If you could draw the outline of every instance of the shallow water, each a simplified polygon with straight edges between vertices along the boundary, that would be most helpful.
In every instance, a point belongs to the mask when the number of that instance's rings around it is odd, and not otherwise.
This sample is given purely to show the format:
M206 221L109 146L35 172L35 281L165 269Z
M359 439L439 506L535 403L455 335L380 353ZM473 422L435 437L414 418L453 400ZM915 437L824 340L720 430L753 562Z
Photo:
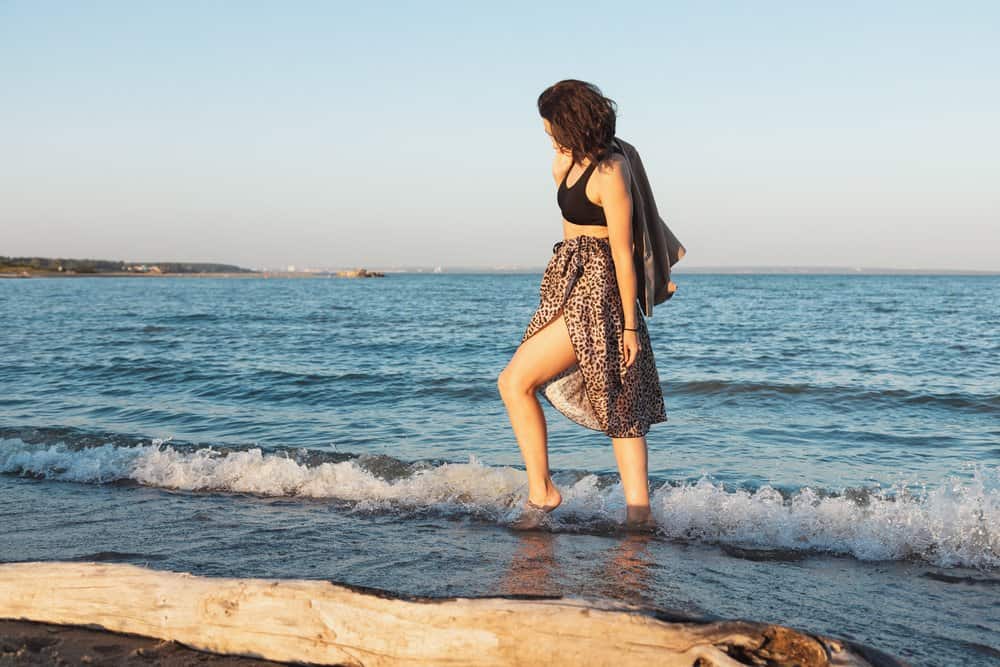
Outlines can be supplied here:
M371 280L311 279L95 278L0 280L0 520L0 560L107 559L213 575L323 578L426 595L532 592L615 598L689 611L770 621L861 641L921 665L1000 663L1000 276L717 275L677 273L680 291L648 320L670 421L653 427L648 436L654 511L662 531L651 539L620 534L624 505L610 443L602 434L573 424L545 404L554 477L565 498L545 532L527 535L506 530L526 492L520 455L495 384L537 304L539 275L394 274Z

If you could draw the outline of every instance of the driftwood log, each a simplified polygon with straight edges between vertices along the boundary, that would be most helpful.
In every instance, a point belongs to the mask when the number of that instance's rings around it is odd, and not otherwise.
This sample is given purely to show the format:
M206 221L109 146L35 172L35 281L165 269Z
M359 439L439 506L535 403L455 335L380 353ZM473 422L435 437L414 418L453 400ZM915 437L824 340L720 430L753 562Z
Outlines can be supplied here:
M170 640L201 651L295 663L368 666L407 665L581 665L689 667L785 666L898 666L907 664L863 645L772 624L694 616L614 602L555 597L514 596L470 598L431 598L395 595L385 591L318 580L213 578L123 564L48 561L0 564L0 618L87 627Z

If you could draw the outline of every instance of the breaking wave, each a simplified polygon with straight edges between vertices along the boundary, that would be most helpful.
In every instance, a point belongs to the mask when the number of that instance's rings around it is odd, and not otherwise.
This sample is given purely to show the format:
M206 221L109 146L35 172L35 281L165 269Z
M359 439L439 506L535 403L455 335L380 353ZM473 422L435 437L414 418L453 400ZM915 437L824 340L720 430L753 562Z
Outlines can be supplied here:
M526 474L518 468L486 465L473 455L465 462L423 460L410 462L383 455L363 455L302 449L223 448L174 444L159 439L133 445L110 441L103 444L30 443L17 438L0 438L0 473L83 484L130 484L191 492L222 492L336 501L353 512L394 513L404 517L415 512L462 515L503 524L515 518L526 495ZM791 492L766 485L750 489L727 486L706 475L695 481L654 481L652 505L662 538L714 542L729 547L802 552L816 551L848 554L863 560L922 559L937 566L1000 567L1000 467L978 466L970 479L948 478L918 493L911 490L914 485L838 490L803 487ZM618 475L564 470L552 474L563 495L563 503L549 518L548 529L562 532L606 532L619 530L626 510Z

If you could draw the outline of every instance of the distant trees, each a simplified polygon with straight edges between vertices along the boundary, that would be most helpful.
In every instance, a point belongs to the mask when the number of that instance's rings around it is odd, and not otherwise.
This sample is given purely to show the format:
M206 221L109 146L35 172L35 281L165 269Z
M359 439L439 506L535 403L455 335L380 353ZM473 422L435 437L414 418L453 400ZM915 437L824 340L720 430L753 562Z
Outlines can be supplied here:
M233 265L209 263L190 263L168 262L137 264L111 260L32 257L16 257L0 256L0 271L25 270L84 273L133 272L191 273L252 272L252 270Z

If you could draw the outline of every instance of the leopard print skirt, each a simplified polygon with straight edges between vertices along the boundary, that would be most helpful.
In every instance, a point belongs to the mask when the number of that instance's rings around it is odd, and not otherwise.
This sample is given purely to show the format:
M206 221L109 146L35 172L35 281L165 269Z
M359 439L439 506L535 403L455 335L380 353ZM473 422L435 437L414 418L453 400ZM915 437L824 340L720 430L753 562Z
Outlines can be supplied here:
M636 309L637 336L641 349L635 361L626 368L623 343L624 314L609 240L587 235L579 235L556 243L540 284L540 302L523 335L522 343L542 328L562 312L577 359L573 365L542 384L538 389L552 406L574 422L612 437L640 437L647 433L651 424L667 421L663 396L647 326L640 310Z

